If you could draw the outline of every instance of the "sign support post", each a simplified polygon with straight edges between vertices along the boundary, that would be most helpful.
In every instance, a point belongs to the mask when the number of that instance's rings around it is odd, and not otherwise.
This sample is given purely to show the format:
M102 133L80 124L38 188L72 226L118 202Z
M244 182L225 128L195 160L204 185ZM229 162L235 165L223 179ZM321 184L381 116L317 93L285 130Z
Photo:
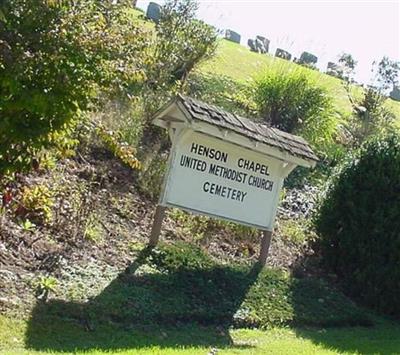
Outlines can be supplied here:
M150 237L149 242L149 246L154 247L158 244L160 234L163 220L164 220L166 207L159 205L157 205L156 211L154 216L152 228Z
M267 259L269 251L271 241L272 237L272 231L269 231L265 230L263 231L262 232L262 237L260 245L260 252L258 260L259 264L264 267L266 264Z

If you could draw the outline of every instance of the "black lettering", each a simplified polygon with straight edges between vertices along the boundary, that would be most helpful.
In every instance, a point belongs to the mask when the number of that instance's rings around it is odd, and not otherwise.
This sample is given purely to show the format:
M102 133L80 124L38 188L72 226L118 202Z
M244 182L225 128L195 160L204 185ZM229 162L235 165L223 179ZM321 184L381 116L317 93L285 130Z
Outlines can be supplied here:
M203 185L203 190L204 192L208 192L209 191L209 187L210 183L209 182L205 182Z
M226 189L228 189L224 186L222 189L221 196L224 197L225 197L226 193Z
M191 148L190 152L193 153L197 154L198 146L199 145L193 142Z
M213 184L215 183L211 184L210 191L211 194L215 194L215 184Z

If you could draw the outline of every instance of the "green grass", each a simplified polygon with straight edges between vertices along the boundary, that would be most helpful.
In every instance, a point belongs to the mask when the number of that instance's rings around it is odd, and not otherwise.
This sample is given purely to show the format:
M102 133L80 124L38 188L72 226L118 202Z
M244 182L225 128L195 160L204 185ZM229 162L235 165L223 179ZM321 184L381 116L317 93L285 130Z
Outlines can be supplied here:
M218 354L352 354L400 354L400 325L384 321L375 327L369 328L356 327L352 328L306 329L302 328L274 328L264 331L258 330L242 329L222 331L216 328L187 325L181 327L142 329L121 329L113 325L107 324L93 331L86 331L78 324L71 323L65 324L57 322L36 329L36 335L42 346L40 350L27 346L24 338L28 325L23 321L13 320L0 316L0 354L92 354L202 354L206 354L213 348L218 349ZM57 333L58 328L62 329L62 333Z
M289 62L271 55L265 55L252 52L247 48L238 44L225 40L221 40L218 46L217 52L215 57L201 64L197 70L196 75L210 75L217 80L218 78L225 77L238 83L239 86L247 83L262 72L271 68L279 68L283 70L294 70L300 68L300 66L292 62ZM312 69L301 67L312 78L327 89L333 97L336 110L344 115L349 115L351 112L351 106L341 80ZM395 114L400 119L400 103L389 99L387 105ZM361 89L355 86L352 91L357 98L361 93ZM209 90L214 92L213 87ZM215 94L221 94L215 91ZM215 88L220 90L222 88Z
M400 326L377 317L358 307L342 294L321 280L309 278L297 279L281 271L240 265L224 265L212 259L198 248L182 243L165 245L153 250L145 249L140 252L136 260L98 295L87 302L81 302L53 299L38 303L27 320L10 319L0 315L0 354L67 354L102 354L106 353L137 354L206 354L213 348L219 349L218 354L307 354L362 353L371 352L387 354L400 350ZM245 327L257 326L265 330L243 329Z
M132 265L109 284L100 294L86 302L69 301L55 298L37 304L27 321L0 319L0 344L3 349L26 349L38 351L63 352L105 350L114 351L133 348L156 353L159 348L165 348L172 352L178 348L189 347L188 353L198 348L202 351L211 346L237 351L253 348L236 346L232 339L238 333L232 328L255 327L271 330L277 326L311 326L328 327L358 325L371 325L376 323L375 317L354 304L342 294L321 280L308 278L297 279L282 271L241 265L224 265L211 258L196 247L182 243L165 245L153 250L143 249Z

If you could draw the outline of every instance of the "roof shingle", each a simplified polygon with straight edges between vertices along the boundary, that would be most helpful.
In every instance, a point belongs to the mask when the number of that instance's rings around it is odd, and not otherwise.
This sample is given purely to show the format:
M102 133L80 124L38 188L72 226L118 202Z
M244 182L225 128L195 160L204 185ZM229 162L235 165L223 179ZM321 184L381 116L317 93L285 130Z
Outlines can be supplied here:
M183 95L178 95L177 99L181 102L193 119L202 121L228 129L252 139L284 151L301 158L314 161L318 161L317 157L312 150L309 144L301 137L290 134L269 126L255 122L249 119L238 116L224 111L217 107L213 106Z

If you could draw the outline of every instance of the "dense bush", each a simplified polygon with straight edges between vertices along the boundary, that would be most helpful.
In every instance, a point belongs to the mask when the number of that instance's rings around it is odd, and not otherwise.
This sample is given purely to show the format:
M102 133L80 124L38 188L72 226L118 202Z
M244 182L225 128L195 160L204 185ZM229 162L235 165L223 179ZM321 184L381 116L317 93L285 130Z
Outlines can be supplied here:
M106 90L123 89L129 88L131 83L143 79L143 74L140 68L140 55L145 44L139 29L133 26L127 12L128 7L122 2L115 3L86 0L75 2L36 0L6 0L1 3L0 36L0 176L15 171L27 169L45 148L74 145L75 141L70 139L74 126L81 120L83 112L87 110L101 87Z
M214 52L216 48L217 38L217 34L214 28L195 18L196 12L198 8L198 2L194 0L169 0L162 6L160 20L156 27L156 34L153 58L154 62L149 73L149 78L156 87L164 88L178 80L185 80L187 76L190 72L200 61L210 57Z
M321 246L325 262L343 281L349 293L359 298L366 304L378 310L394 315L400 316L400 300L399 296L400 284L400 185L399 181L400 171L400 137L394 135L381 140L376 139L363 146L360 152L347 163L334 179L321 206L316 221L317 230L321 238Z

